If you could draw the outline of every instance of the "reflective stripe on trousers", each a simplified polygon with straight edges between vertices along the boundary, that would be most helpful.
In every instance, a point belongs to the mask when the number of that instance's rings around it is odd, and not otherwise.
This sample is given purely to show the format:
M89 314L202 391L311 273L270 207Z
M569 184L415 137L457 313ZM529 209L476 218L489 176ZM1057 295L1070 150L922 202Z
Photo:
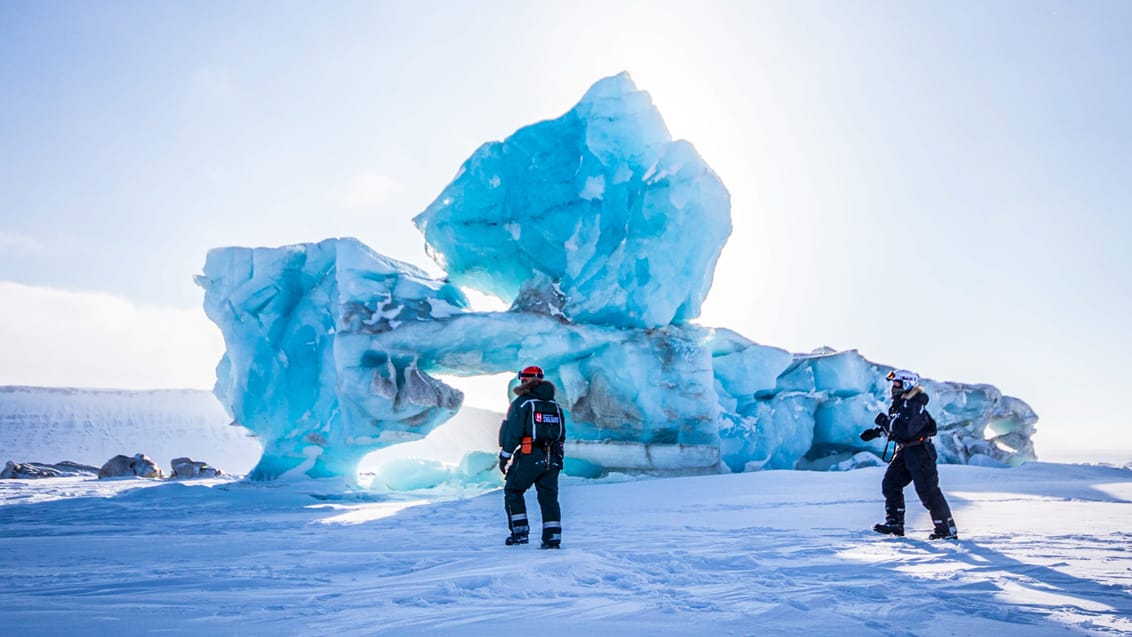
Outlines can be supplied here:
M523 513L518 513L510 515L511 529L512 533L519 534L529 533L528 518L525 512Z
M550 541L561 542L561 522L557 521L543 522L543 532L542 536L544 541Z

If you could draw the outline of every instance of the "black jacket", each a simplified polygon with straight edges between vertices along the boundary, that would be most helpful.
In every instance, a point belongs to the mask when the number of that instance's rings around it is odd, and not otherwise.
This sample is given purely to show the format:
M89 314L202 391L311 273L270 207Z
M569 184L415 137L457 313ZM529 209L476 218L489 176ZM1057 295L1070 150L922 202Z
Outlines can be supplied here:
M935 435L935 422L925 409L930 399L923 391L922 386L917 386L894 398L888 412L889 419L888 426L891 439L899 444L914 442Z
M554 402L555 386L550 382L543 380L531 380L515 388L516 398L512 401L505 419L501 425L499 436L499 445L506 454L511 454L521 443L523 437L532 435L531 427L532 411L531 399ZM566 441L565 424L563 421L558 441Z

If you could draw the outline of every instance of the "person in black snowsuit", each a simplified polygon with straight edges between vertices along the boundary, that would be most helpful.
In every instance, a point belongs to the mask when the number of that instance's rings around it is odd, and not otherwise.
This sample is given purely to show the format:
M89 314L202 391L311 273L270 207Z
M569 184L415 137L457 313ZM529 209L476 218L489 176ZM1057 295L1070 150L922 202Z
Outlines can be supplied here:
M506 540L507 545L528 544L529 524L524 494L531 486L535 486L542 519L542 534L541 549L559 549L561 544L561 511L558 499L558 478L564 461L563 444L566 438L564 413L556 401L554 384L543 379L543 371L534 365L523 369L519 375L520 384L513 390L516 395L501 426L499 434L499 466L505 477L504 497L510 535Z
M936 423L926 409L929 399L919 382L917 374L904 370L895 370L886 377L892 382L892 402L887 413L878 414L875 423L878 427L862 432L861 439L868 441L885 434L896 444L896 451L885 473L882 483L886 516L885 522L873 526L876 532L904 536L905 512L904 488L911 482L925 509L929 510L934 528L928 539L958 539L957 530L948 504L940 488L937 466L937 452L931 439L937 432Z

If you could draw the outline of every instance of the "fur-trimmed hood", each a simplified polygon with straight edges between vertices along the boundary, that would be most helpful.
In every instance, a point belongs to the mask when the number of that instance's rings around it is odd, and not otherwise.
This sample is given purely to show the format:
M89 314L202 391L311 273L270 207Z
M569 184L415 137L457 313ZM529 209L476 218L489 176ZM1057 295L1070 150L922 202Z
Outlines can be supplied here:
M917 385L901 394L901 398L906 401L911 400L922 394L923 396L923 402L926 404L928 396L924 392L922 385Z
M551 382L544 379L533 378L518 385L513 389L515 396L522 396L532 394L537 398L547 400L553 399L556 392L556 388Z

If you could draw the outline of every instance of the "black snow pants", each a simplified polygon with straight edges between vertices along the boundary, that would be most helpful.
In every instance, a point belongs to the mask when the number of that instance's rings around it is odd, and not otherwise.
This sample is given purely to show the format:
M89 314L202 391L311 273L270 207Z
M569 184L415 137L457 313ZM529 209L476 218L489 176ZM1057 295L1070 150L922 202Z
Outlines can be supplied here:
M937 452L932 442L928 441L921 444L899 448L892 459L882 481L882 492L885 498L886 519L890 523L896 523L903 527L905 516L905 502L903 490L909 483L913 483L915 490L923 505L929 512L936 527L951 521L951 514L949 506L940 488L937 466Z
M530 531L524 494L531 486L535 486L542 519L542 541L550 543L558 543L561 539L561 511L558 499L558 480L560 468L548 468L545 450L534 448L530 454L515 453L514 459L505 479L504 495L509 527L513 534L525 534Z

